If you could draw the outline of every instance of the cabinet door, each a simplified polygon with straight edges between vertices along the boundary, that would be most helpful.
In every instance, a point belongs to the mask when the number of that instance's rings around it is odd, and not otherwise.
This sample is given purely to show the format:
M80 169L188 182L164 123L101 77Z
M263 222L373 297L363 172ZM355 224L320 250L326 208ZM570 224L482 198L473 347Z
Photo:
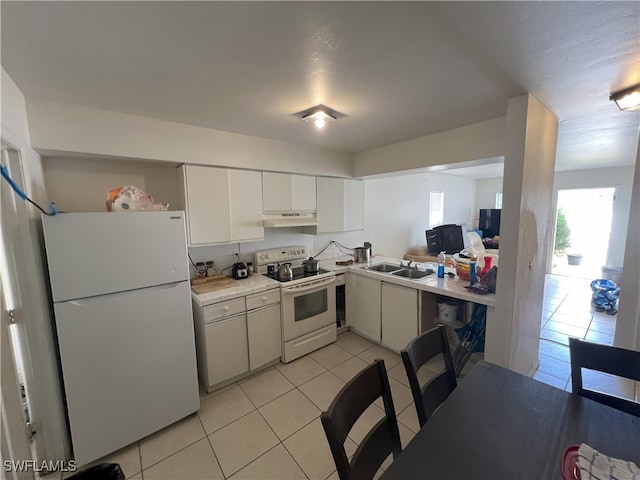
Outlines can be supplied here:
M377 280L361 275L349 273L347 276L347 323L351 328L375 341L380 341L381 337L381 281Z
M316 177L310 176L292 175L292 184L293 206L293 211L316 211Z
M262 215L262 182L261 173L256 171L240 170L228 170L229 188L230 217L231 229L231 241L240 241L264 239L264 229Z
M249 366L250 370L254 370L268 363L281 357L282 347L280 305L279 303L256 310L248 313L247 318L248 334L249 356Z
M262 172L262 181L263 189L262 193L263 205L263 211L284 212L292 211L293 207L292 182L291 174L274 173L268 172Z
M317 177L317 233L339 232L343 230L344 222L344 212L343 208L344 198L344 183L342 179L333 178Z
M249 370L247 335L247 320L245 313L205 325L208 379L208 387L212 386L246 372Z
M227 170L218 168L188 165L184 167L184 186L186 201L186 209L188 225L189 245L197 245L224 242L228 242L231 238L230 223L230 209Z
M364 181L344 180L344 231L355 230L364 230Z
M382 343L387 346L397 351L402 350L413 339L418 335L418 291L415 289L382 282Z

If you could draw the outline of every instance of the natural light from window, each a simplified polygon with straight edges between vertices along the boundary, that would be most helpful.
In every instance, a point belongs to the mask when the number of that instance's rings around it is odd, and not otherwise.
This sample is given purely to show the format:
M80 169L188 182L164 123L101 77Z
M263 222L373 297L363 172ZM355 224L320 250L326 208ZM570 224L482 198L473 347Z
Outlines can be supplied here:
M444 196L444 192L440 191L430 192L429 203L429 230L439 225L443 224Z

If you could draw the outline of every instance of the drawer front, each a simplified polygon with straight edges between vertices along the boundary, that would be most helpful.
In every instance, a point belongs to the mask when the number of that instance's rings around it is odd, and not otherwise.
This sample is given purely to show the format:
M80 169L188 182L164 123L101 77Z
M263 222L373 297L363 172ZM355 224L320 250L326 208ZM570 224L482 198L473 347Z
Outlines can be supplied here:
M244 312L246 309L244 297L226 301L210 305L204 308L204 317L205 323L217 320L232 315Z
M280 288L274 289L247 296L246 299L247 310L250 310L268 305L280 302Z

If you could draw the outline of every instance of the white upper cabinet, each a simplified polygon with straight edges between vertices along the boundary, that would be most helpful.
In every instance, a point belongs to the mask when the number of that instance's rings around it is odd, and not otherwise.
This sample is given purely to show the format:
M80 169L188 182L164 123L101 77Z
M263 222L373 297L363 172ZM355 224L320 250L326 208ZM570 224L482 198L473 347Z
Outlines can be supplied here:
M317 177L317 215L318 225L315 233L323 233L338 232L364 229L364 181L334 178Z
M264 232L260 199L262 187L260 172L228 169L203 166L186 165L182 167L183 184L189 246L256 240L264 239Z
M262 197L262 186L261 173L257 171L239 170L228 170L229 186L231 241L259 240L264 238L264 232L261 197Z
M262 172L262 187L263 211L268 212L310 212L316 210L316 179L312 176L295 175L279 173Z

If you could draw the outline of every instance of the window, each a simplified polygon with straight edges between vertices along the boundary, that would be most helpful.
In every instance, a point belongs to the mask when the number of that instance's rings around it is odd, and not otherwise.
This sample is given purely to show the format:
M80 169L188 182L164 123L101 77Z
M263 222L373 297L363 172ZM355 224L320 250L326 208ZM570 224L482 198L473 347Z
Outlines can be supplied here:
M430 192L429 201L429 230L436 226L443 224L443 220L444 192L439 191L437 192Z
M501 209L502 207L502 202L503 196L502 192L498 192L496 193L495 202L495 208L497 209Z

